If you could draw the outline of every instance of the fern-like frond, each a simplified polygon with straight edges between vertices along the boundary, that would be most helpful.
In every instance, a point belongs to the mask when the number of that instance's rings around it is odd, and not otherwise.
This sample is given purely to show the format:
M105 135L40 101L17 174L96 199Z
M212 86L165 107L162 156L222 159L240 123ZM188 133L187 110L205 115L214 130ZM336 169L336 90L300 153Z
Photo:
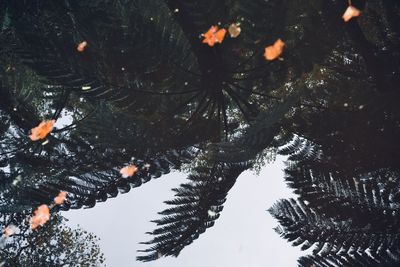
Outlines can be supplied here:
M309 206L332 217L344 219L350 216L354 217L353 222L361 225L372 224L382 225L382 221L400 222L399 203L394 200L394 196L398 193L399 187L398 172L387 169L379 170L354 177L347 177L334 169L329 170L329 167L319 162L306 161L302 163L291 164L285 169L286 174L285 178L288 184L301 199L308 202ZM379 217L375 216L379 213Z
M298 267L308 267L312 266L317 267L378 267L394 267L399 266L400 260L400 255L398 249L393 251L388 251L384 252L379 255L372 255L365 252L358 252L356 251L351 254L347 254L339 255L334 254L321 256L317 255L311 255L302 257L298 259Z
M269 211L280 223L281 227L275 229L281 236L290 241L296 246L302 245L301 249L304 250L313 247L313 255L346 254L351 254L355 251L362 252L370 251L368 252L374 255L379 255L388 250L397 249L400 241L400 233L398 229L396 220L388 221L384 228L372 224L362 227L353 224L353 219L350 215L346 220L339 220L331 217L327 214L320 213L312 209L303 202L292 200L282 200L275 204Z
M155 260L162 256L178 256L181 250L195 240L209 227L214 226L214 221L218 218L228 192L234 184L238 176L246 169L251 166L244 164L225 164L219 163L211 166L200 166L195 168L195 173L189 175L190 182L186 184L182 184L180 188L174 189L176 196L175 200L165 202L173 206L161 212L164 217L154 221L159 228L149 233L155 237L151 240L142 244L149 244L150 248L139 251L147 254L136 258L141 261L150 261Z

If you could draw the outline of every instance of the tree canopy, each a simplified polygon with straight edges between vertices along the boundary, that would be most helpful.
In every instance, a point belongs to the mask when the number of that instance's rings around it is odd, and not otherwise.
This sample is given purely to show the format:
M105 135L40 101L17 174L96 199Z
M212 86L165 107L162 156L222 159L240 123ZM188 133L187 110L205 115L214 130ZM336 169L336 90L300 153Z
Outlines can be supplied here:
M0 3L0 171L0 214L10 215L28 211L42 204L50 205L61 190L68 197L59 207L63 210L89 207L176 170L189 172L188 182L175 189L176 197L166 202L171 207L159 213L163 217L154 221L157 225L138 260L151 261L163 256L175 256L215 222L223 208L223 203L239 175L246 169L255 168L270 153L287 155L286 181L300 199L280 201L269 210L281 225L276 232L303 249L313 247L312 255L299 259L300 266L376 266L380 264L399 264L399 219L400 110L398 106L400 73L400 2L393 0L319 0L307 1L221 0L199 1L167 0L93 0L69 1L33 0L5 0ZM132 171L128 173L121 171L124 167Z
M0 242L0 263L4 266L86 266L100 266L104 261L104 257L98 244L99 240L95 235L80 228L72 229L66 225L65 220L60 214L53 214L49 222L37 230L31 231L27 218L28 212L23 213L8 215L3 215L0 220L0 224L1 228L7 227L10 232L2 235Z

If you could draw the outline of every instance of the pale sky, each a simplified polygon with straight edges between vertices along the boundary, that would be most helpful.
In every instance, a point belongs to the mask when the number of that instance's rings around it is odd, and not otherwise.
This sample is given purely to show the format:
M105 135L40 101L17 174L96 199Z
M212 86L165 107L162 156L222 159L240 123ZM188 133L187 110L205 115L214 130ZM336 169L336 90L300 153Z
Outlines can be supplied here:
M97 204L94 208L68 211L62 214L69 219L70 226L79 225L88 231L94 233L101 238L100 245L105 256L107 266L114 267L136 266L141 267L262 267L270 266L279 267L292 267L297 265L297 257L306 254L297 247L293 247L272 230L278 224L266 210L271 207L274 202L281 198L295 197L286 186L283 179L284 158L278 157L275 163L269 164L262 169L259 176L250 171L243 172L228 195L225 207L216 223L189 246L182 250L178 258L168 257L147 263L135 262L136 250L147 248L137 243L148 240L152 237L143 233L155 229L155 224L148 222L161 217L156 213L163 210L166 206L163 201L173 199L173 193L170 189L178 186L185 181L186 175L175 172L152 181L106 202Z

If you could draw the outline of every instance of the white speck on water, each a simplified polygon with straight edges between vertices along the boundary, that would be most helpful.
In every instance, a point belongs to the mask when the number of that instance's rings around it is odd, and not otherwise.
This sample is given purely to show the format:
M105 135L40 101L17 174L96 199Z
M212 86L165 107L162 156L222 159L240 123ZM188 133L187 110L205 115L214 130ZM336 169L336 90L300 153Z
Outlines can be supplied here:
M42 143L43 146L49 143L49 140L48 139L46 140Z
M214 217L218 214L217 213L211 210L208 210L208 214L210 217Z
M13 181L12 183L14 187L15 186L22 180L22 176L20 175L18 175Z
M148 163L147 163L143 165L143 169L150 170L148 169L152 166Z

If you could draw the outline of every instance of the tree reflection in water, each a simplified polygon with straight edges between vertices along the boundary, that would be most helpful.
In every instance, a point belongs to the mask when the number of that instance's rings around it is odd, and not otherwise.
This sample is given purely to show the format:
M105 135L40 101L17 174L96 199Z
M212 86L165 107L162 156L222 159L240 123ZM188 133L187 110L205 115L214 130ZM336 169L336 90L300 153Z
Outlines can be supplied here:
M175 189L176 198L167 202L171 207L163 211L146 249L137 258L142 261L155 260L161 256L175 256L216 221L226 197L241 172L255 167L271 153L288 155L286 180L299 196L299 200L281 200L269 210L280 223L277 232L303 249L313 247L312 255L299 259L300 266L370 266L399 264L399 129L400 33L400 4L396 1L355 1L351 4L361 10L361 15L344 23L341 17L348 6L347 1L220 1L105 0L65 1L58 3L49 0L0 2L1 21L0 148L0 212L6 216L19 216L43 204L50 204L60 191L67 192L67 200L54 211L90 207L174 170L190 171L188 182ZM227 29L232 23L240 23L240 35L210 46L202 42L200 35L216 24ZM56 120L55 127L49 135L34 141L29 138L30 130L45 120ZM279 39L285 41L284 52L277 59L269 61L264 58L264 49ZM137 168L132 175L121 175L120 170L128 165Z

